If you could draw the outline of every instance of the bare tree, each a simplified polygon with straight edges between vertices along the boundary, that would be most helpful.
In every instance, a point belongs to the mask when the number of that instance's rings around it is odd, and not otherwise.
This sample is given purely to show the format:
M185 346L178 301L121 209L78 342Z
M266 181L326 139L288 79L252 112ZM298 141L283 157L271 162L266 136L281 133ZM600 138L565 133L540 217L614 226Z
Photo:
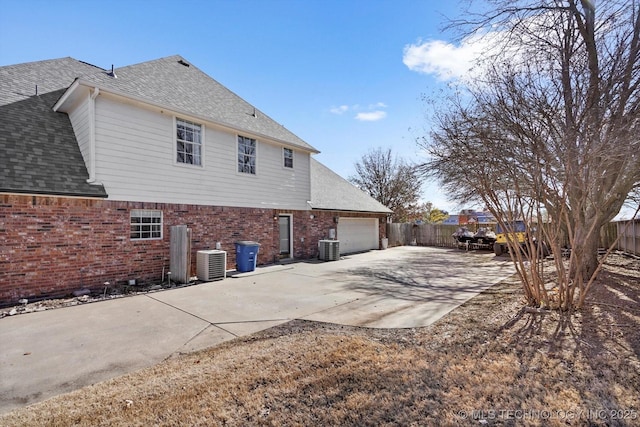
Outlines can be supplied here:
M424 181L424 177L415 165L409 163L392 155L391 149L385 149L378 148L368 151L355 166L357 175L349 177L349 181L393 211L393 219L400 222L406 220L415 213L421 193L421 187Z
M423 167L460 200L476 199L487 205L502 225L508 227L517 216L537 224L535 235L530 233L529 248L523 252L514 247L511 252L525 287L526 296L531 305L557 306L564 310L581 306L599 271L598 249L601 230L620 210L629 194L640 187L640 3L636 0L598 2L587 0L524 1L488 1L491 12L474 15L466 24L478 28L492 28L499 53L486 58L478 67L484 71L478 80L468 85L465 92L452 96L447 111L439 110L431 137L420 141L430 154L430 159ZM558 276L556 289L552 292L544 286L537 255L542 255L535 242L548 241L553 252ZM561 260L566 240L571 248L569 262Z

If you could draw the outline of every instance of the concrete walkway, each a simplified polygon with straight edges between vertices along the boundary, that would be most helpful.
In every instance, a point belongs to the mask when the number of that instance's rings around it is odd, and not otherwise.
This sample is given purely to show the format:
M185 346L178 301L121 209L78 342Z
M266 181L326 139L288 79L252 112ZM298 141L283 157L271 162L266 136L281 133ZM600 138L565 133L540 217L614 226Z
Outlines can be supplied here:
M347 256L336 262L303 262L265 267L221 281L60 309L26 314L0 319L0 413L155 364L174 354L202 349L295 319L301 319L379 328L403 328L427 326L470 298L514 272L508 258L496 258L491 253L420 247L399 247Z

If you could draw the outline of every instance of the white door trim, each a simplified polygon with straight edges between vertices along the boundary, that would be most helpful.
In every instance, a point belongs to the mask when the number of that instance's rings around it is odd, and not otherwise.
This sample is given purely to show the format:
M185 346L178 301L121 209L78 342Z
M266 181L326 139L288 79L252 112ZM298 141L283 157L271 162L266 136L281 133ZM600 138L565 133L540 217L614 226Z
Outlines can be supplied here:
M293 231L293 214L288 213L278 214L278 233L279 243L278 248L280 249L281 245L280 226L280 217L288 217L289 227L289 251L288 249L289 257L280 259L293 259L293 244L294 240ZM278 252L281 254L283 252Z

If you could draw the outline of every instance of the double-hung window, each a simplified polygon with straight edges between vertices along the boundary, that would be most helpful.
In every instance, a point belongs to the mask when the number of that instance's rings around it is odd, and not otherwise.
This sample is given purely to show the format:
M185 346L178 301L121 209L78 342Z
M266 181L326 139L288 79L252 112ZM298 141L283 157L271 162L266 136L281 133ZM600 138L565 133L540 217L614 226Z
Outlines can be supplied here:
M284 160L283 166L286 168L293 168L293 150L288 148L283 148L283 162Z
M139 240L162 239L162 211L156 210L133 209L130 213L130 236L131 240Z
M248 137L238 136L238 172L251 174L256 175L256 140Z
M201 166L202 164L202 130L201 125L185 120L176 118L176 161L179 163Z

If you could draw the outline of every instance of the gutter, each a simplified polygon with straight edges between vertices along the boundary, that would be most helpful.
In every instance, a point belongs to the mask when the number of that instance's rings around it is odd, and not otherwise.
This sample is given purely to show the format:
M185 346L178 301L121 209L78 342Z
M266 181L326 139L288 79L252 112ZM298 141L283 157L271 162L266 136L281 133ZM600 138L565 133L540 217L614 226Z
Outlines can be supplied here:
M68 197L72 198L95 199L106 199L109 197L106 192L102 194L88 193L78 192L78 193L59 191L43 191L39 190L37 191L25 189L26 190L11 188L6 189L0 188L0 194L12 194L24 196L45 197Z
M96 180L95 172L96 168L96 148L95 125L95 100L100 92L99 87L94 87L93 92L90 93L88 101L89 127L89 179L87 179L87 183L94 184Z

